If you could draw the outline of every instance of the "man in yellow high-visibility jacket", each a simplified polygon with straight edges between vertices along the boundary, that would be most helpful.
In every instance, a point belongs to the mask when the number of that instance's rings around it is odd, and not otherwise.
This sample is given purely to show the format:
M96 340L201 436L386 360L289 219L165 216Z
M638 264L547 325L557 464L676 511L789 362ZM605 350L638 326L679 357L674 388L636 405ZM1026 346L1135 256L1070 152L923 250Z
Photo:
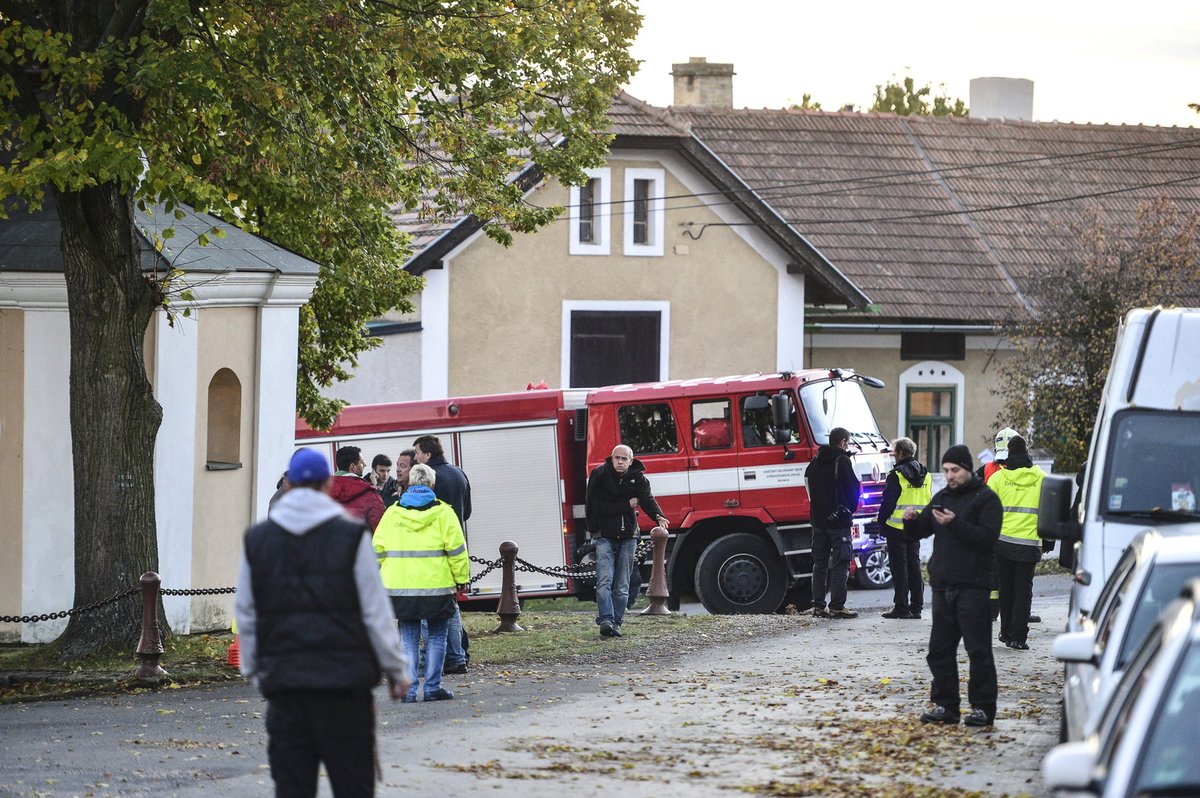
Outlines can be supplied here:
M892 445L895 458L895 467L886 477L878 518L881 531L886 541L894 588L894 607L881 615L888 619L920 619L923 607L923 585L919 557L919 541L903 536L903 517L905 509L921 510L930 503L932 480L926 467L916 459L917 449L915 442L905 436L895 440Z
M1000 497L1004 513L1000 537L995 549L1000 608L1000 641L1015 650L1027 650L1028 622L1031 607L1033 578L1036 566L1042 555L1042 542L1037 532L1037 517L1041 485L1046 473L1033 464L1023 437L1015 436L1008 441L1008 454L1003 467L990 476L987 485Z
M411 685L404 701L409 703L417 701L418 676L416 672L422 621L426 621L428 629L424 674L424 697L425 701L453 699L453 693L441 686L449 621L457 607L456 594L459 587L468 583L470 565L462 528L452 506L435 498L433 490L436 475L431 466L416 464L409 473L410 485L397 503L386 510L374 534L373 541L383 584L389 594L400 629L401 644L409 663Z

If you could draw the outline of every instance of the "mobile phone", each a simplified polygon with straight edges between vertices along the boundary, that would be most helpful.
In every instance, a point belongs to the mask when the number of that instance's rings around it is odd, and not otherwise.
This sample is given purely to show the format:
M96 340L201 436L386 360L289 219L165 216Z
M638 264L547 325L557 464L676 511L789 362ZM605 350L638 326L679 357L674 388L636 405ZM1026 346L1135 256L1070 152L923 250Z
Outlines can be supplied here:
M945 506L938 504L931 504L930 507L935 510L944 511L946 510Z

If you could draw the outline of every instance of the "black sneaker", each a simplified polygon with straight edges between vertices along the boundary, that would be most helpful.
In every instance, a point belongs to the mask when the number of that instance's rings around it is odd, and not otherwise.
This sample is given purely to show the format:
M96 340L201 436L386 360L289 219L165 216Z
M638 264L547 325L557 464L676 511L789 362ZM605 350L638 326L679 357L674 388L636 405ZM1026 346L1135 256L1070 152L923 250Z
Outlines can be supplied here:
M970 727L989 727L993 725L993 721L983 709L973 708L963 721L964 725Z
M1011 649L1023 651L1029 650L1029 647L1026 642L1022 641L1012 640L1007 643L1007 647Z
M1028 618L1028 623L1041 623L1042 621L1040 615L1032 614Z
M623 635L621 629L621 624L616 624L613 628L612 636L617 637L622 637Z
M910 611L906 608L894 607L890 610L881 614L881 617L887 619L909 619L911 616Z
M827 618L831 617L829 611L822 607L814 607L812 611L813 617L822 618Z
M908 617L909 619L920 620L922 617L922 608L914 608L916 609L911 609Z
M450 665L444 665L443 670L443 674L463 674L467 673L468 668L466 663L460 663L462 664Z
M1007 635L1001 634L997 637L1000 643L1007 646L1010 642L1010 638Z
M424 694L424 701L435 701L454 700L454 693L444 688L439 688L435 690Z
M605 621L600 624L600 635L603 637L609 637L616 636L616 630L614 624L608 621Z
M921 714L919 719L923 723L957 724L960 720L960 716L958 712L951 712L944 707L939 705Z

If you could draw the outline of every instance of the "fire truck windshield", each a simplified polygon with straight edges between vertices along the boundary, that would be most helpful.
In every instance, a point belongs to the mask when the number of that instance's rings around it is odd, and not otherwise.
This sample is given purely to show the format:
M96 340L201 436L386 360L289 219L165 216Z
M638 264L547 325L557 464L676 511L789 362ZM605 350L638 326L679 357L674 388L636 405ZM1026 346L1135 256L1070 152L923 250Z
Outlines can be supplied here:
M886 439L880 434L875 419L859 384L840 380L832 380L804 384L799 391L800 399L811 426L814 439L817 443L828 444L830 430L836 427L843 427L852 434L852 442L861 444L866 439L887 443Z

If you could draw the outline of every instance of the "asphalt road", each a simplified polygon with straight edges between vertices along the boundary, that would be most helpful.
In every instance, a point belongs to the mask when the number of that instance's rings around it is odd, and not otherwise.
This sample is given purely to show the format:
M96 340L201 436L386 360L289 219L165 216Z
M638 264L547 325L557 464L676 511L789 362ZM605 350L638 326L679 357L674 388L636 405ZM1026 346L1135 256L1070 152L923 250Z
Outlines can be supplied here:
M677 794L728 796L731 788L772 795L809 783L816 794L835 795L851 781L874 785L881 796L897 781L989 795L1042 794L1038 770L1042 754L1056 741L1061 670L1049 656L1049 642L1065 620L1067 579L1057 576L1037 578L1034 608L1046 620L1031 634L1029 653L995 648L1001 691L998 723L992 731L921 726L914 719L926 706L928 675L923 659L929 621L885 621L877 612L889 603L889 591L854 591L849 604L867 612L854 621L830 621L801 616L763 616L734 624L725 642L678 655L573 661L545 667L479 670L447 680L458 696L455 701L412 705L393 704L377 693L380 756L384 778L379 794L463 794L485 789L526 797L620 793L626 797ZM0 706L0 796L45 796L146 794L200 796L217 789L230 796L271 794L260 697L245 684ZM653 623L654 619L632 617L627 623Z

